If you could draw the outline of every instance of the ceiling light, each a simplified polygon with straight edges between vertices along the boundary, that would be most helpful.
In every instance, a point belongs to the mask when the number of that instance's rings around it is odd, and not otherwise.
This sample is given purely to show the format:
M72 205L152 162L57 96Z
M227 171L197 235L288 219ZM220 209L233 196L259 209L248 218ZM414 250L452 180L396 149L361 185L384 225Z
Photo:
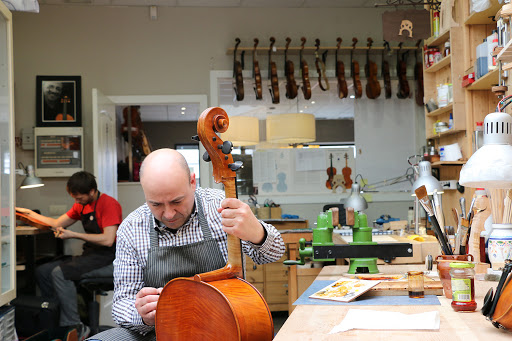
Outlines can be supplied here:
M183 115L185 115L185 112L183 111L180 113Z
M349 95L349 98L354 99L355 97L355 95L351 95L350 97Z
M182 111L186 110L186 107L182 107L181 109Z
M301 143L312 142L316 140L315 125L315 117L313 114L293 113L287 113L289 114L268 115L266 121L266 131L267 141L273 143Z
M258 144L259 140L259 122L257 117L243 116L231 116L229 119L229 126L226 132L221 134L221 139L225 141L229 141L233 143L234 146L247 146L254 145Z
M316 102L315 101L311 101L311 104L315 104Z

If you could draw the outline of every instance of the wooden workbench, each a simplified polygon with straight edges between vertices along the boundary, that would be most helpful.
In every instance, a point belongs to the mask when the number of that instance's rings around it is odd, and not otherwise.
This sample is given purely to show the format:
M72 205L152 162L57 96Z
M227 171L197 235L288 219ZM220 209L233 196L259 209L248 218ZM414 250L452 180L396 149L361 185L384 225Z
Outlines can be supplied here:
M495 328L484 317L479 310L482 306L483 298L488 289L497 287L497 282L475 281L476 290L477 312L461 313L454 312L450 305L451 301L442 296L438 296L441 305L405 306L366 306L356 305L352 306L330 305L298 305L275 337L273 341L294 340L369 340L373 341L382 340L392 341L403 340L447 340L451 341L460 340L484 340L489 341L512 340L512 333ZM440 329L436 331L398 330L389 331L377 330L352 330L332 335L328 335L332 328L341 322L349 309L360 309L390 311L411 314L437 310L440 314ZM335 280L348 270L348 266L325 266L318 276L317 280ZM378 267L382 273L393 273L406 271L413 268L423 270L424 266L416 265L387 265Z

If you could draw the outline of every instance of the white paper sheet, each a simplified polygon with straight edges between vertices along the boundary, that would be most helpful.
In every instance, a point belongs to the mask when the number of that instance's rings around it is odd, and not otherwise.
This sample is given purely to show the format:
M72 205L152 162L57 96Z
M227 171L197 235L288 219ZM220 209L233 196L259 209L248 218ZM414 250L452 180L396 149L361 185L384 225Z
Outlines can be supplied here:
M302 149L304 150L296 149L296 158L295 163L296 171L307 171L326 170L326 151L322 149L314 149Z
M415 314L404 314L399 312L379 311L360 309L349 309L343 321L332 329L329 334L339 333L353 329L389 330L438 330L440 327L440 317L438 311L434 311Z

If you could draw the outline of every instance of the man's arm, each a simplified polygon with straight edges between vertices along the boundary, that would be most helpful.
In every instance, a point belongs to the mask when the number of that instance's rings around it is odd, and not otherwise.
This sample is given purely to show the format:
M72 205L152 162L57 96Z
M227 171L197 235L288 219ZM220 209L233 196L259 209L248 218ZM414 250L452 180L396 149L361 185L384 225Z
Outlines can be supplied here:
M41 215L29 209L24 208L16 207L16 211L24 214L30 217L45 223L53 227L67 227L73 224L76 220L69 217L66 213L62 215L57 219Z
M96 244L101 246L105 246L109 247L113 245L115 241L118 225L114 225L112 226L108 226L103 228L103 233L99 234L94 234L82 233L76 232L59 227L57 229L56 233L56 237L62 239L67 239L74 238L79 239Z

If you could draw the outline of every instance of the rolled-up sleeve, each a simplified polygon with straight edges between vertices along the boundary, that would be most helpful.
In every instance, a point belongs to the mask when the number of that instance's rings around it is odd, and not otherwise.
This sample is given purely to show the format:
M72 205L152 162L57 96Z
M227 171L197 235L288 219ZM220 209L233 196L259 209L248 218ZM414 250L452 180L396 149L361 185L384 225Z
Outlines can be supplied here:
M257 264L262 264L274 262L279 260L283 255L285 251L285 247L284 242L281 235L277 229L272 225L264 222L260 220L261 224L266 231L266 238L262 245L257 245L247 241L242 241L244 252Z

